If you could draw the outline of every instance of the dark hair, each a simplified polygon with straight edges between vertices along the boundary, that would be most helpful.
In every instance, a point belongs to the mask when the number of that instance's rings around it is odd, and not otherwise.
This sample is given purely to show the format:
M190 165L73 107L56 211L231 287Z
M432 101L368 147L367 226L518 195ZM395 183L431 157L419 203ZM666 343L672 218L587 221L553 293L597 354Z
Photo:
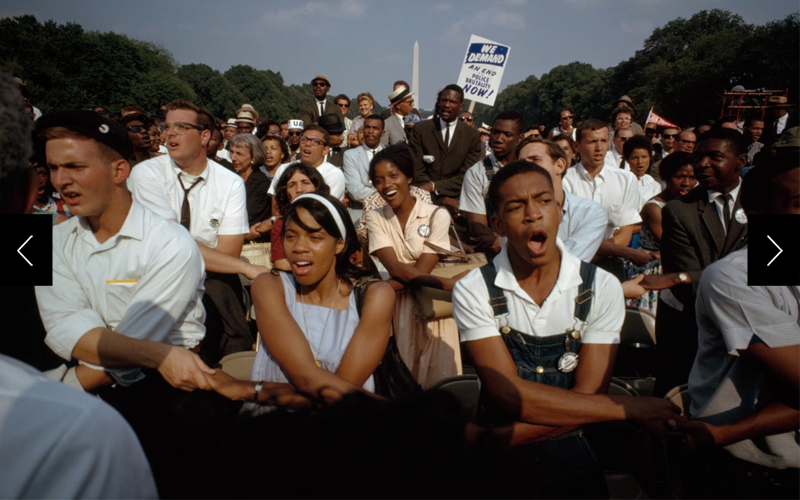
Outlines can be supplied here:
M345 244L344 250L336 256L335 273L342 280L354 280L364 275L368 272L350 262L350 255L358 251L360 247L354 226L347 210L341 202L329 194L317 192L318 195L324 198L332 204L338 213L344 225L346 234L342 235L334 218L327 207L319 201L311 198L297 199L286 208L281 236L282 239L288 226L292 221L306 231L313 231L314 229L307 226L297 216L297 209L302 207L307 210L313 219L329 234L335 238L342 238Z
M574 115L574 111L570 108L568 107L563 107L558 111L556 116L558 121L560 121L561 117L561 115L564 111L568 111L572 114Z
M382 129L385 129L385 119L381 116L378 114L372 114L363 119L365 123L368 120L378 120L380 121L382 125L381 124Z
M732 123L737 124L737 118L731 115L725 115L727 116L723 116L717 120L716 120L712 126L712 129L721 128L723 124L728 123Z
M455 92L459 94L461 102L463 103L464 99L464 93L463 88L456 84L450 84L446 86L445 86L443 90L442 89L442 94L446 91L450 90ZM439 100L441 97L440 95Z
M595 131L599 130L603 128L608 128L608 125L600 120L596 119L587 119L578 125L576 133L576 141L580 143L583 137L582 132L586 130L591 131Z
M269 127L274 125L280 128L280 124L278 122L271 119L264 119L263 122L259 122L257 131L256 136L259 140L263 140L266 136L269 130Z
M299 171L304 175L306 175L315 187L315 192L320 193L328 194L330 189L321 174L314 168L305 163L300 162L296 162L289 165L283 172L275 188L275 199L279 212L284 216L286 210L291 203L288 197L287 188L288 183L295 173Z
M334 99L334 103L337 103L338 105L338 101L343 99L347 101L348 105L350 104L350 99L347 95L343 94L338 94Z
M203 107L184 99L177 98L166 104L166 111L177 110L189 110L197 113L197 125L201 127L201 130L210 130L216 125L216 120L210 112L209 112Z
M499 191L508 180L518 175L529 173L537 173L545 177L552 190L554 189L553 181L549 172L542 167L534 163L523 160L517 160L506 165L495 174L490 183L488 193L489 201L495 212L499 214L501 201Z
M626 105L620 105L614 109L611 115L611 120L612 124L616 119L618 115L622 113L628 113L631 117L631 121L633 121L634 110L630 107Z
M524 118L520 112L513 110L508 110L500 113L496 116L494 120L493 125L498 121L503 120L514 121L517 126L518 134L522 133L524 129Z
M666 182L667 181L674 176L679 169L686 165L693 165L694 161L694 156L692 153L684 152L675 152L670 154L662 160L659 166L659 175L662 180Z
M719 139L727 142L737 156L748 154L749 140L741 133L739 131L728 128L719 128L712 128L701 135L697 141L697 146L699 146L701 142L711 139Z
M626 161L635 149L646 149L649 156L652 156L652 141L647 137L643 135L634 135L626 140L623 146L623 157Z
M776 176L800 167L800 160L797 155L783 155L768 159L749 170L743 179L740 196L742 206L746 213L755 212L770 213L770 203L773 197L772 189L773 181Z
M322 127L314 124L311 124L305 127L304 132L309 131L315 131L319 132L323 134L324 146L328 146L330 143L330 136L328 132Z
M746 119L744 123L744 128L747 128L751 126L755 121L759 121L763 123L765 123L764 119L758 116L751 116Z
M285 121L280 122L279 126L286 125L288 125L288 120L283 120Z
M538 143L546 146L548 155L554 162L559 159L563 159L567 167L569 167L569 161L564 151L555 141L556 138L549 140L539 137L527 136L519 142L515 150L515 156L519 159L520 151L529 144L534 144Z
M288 159L290 155L289 148L286 142L282 137L278 136L266 136L261 139L261 143L272 140L279 142L279 148L281 149L282 155L281 159L281 163L283 163Z
M375 179L375 169L377 164L383 161L389 161L399 169L405 176L413 181L414 177L414 161L412 153L410 149L406 144L401 142L383 149L376 154L371 161L369 167L369 177L374 185Z
M393 87L398 85L402 85L409 89L410 91L410 86L406 81L402 80L398 80L394 82Z

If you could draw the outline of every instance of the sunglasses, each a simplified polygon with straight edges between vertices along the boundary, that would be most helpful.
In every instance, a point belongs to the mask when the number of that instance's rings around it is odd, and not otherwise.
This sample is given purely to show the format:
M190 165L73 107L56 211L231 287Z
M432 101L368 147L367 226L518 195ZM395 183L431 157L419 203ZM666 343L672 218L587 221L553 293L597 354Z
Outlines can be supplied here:
M328 85L327 83L323 82L313 82L312 85L314 87L327 87Z
M669 139L675 138L678 137L679 134L662 134L662 138Z
M348 104L341 104L341 103L337 105L341 108L348 108L351 106Z
M474 120L474 118L472 117L468 117L464 116L466 117L459 117L459 120L462 121L473 122Z
M562 120L569 119L573 119L574 117L574 115L566 115L561 117Z
M625 142L632 137L618 137L619 140L624 143Z
M150 132L149 131L149 127L146 127L142 125L132 125L126 127L127 129L128 130L132 132L137 134L146 131Z
M289 131L288 134L290 136L301 136L302 134L302 132L300 131L294 131L296 132Z

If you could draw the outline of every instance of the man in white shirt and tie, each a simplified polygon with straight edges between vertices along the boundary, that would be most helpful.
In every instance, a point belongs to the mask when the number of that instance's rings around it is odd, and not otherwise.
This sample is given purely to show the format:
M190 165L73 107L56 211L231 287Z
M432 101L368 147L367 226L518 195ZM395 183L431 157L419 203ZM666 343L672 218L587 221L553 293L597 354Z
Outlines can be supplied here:
M325 74L317 74L311 82L313 88L314 100L306 102L301 106L300 113L300 118L306 127L312 124L316 124L320 116L330 113L337 113L341 118L342 114L338 106L332 100L327 98L327 94L331 87L330 79Z
M353 222L357 223L363 212L363 203L365 198L375 191L369 178L369 166L376 153L382 149L380 142L385 133L384 126L384 119L374 113L365 119L362 127L364 140L364 144L357 148L345 151L344 156L343 172L345 179L346 188L351 200L349 210Z

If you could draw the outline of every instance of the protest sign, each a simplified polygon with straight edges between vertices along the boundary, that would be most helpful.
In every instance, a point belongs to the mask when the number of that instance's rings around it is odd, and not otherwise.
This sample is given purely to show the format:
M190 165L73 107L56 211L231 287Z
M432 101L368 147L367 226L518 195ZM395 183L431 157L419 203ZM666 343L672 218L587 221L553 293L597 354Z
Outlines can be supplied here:
M458 81L458 85L464 89L465 98L491 106L493 105L497 96L510 51L510 47L475 35L471 36Z

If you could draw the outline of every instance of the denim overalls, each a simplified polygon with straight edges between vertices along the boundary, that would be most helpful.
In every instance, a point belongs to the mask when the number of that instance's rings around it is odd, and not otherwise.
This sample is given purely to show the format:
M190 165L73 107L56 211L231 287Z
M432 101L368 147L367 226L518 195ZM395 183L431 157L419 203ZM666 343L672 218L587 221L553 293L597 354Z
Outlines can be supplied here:
M579 354L581 346L581 336L579 331L569 329L562 334L545 337L537 337L522 333L508 326L501 326L500 330L501 336L513 359L519 376L526 380L566 389L570 389L574 384L574 371L566 366L571 364L561 359L566 353ZM583 428L579 428L550 439L522 446L517 450L534 463L535 486L555 489L552 493L557 494L562 486L573 483L583 476L597 461L591 446L585 436ZM577 328L582 328L591 309L594 278L598 267L581 261L580 274L582 281L575 302L575 316ZM488 292L495 317L508 313L507 300L503 290L494 284L497 272L492 262L480 268ZM491 409L482 394L479 420L484 424L499 425L510 423L511 419ZM567 358L577 361L577 356L567 354Z

